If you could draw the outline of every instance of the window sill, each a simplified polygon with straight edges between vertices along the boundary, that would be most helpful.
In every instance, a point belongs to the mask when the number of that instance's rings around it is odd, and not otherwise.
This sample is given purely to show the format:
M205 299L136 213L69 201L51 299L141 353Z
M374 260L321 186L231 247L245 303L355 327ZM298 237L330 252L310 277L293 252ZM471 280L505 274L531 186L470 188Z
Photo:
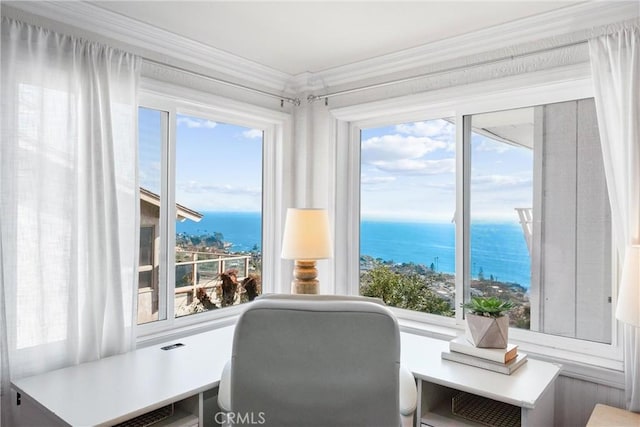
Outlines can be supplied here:
M398 317L398 323L401 331L411 333L417 335L425 336L442 340L448 341L463 333L465 331L461 328L447 325L442 325L430 323L426 323L414 320L405 319Z
M579 340L571 339L524 331L510 329L510 341L518 345L521 350L533 358L562 365L561 375L615 388L624 389L624 373L621 352L613 346L601 344L596 346L606 348L605 354L592 354L585 352L584 346L590 346L594 343L584 343ZM435 317L392 308L398 319L398 323L401 331L448 341L455 337L464 333L464 327L456 324L450 318L427 319L427 317ZM560 347L558 343L564 344L564 348Z
M511 329L511 341L517 344L522 351L534 358L562 365L561 376L569 377L624 390L624 376L621 352L614 347L603 344L599 347L608 347L610 354L621 356L615 357L587 353L582 346L592 344L576 340L525 331ZM204 320L200 317L185 318L181 325L168 330L162 330L140 335L137 340L137 349L228 326L234 325L245 307L238 306L225 309L223 313L215 313ZM418 313L391 307L398 320L400 331L448 341L465 332L463 326L455 324L454 319ZM563 349L557 344L561 342L565 344Z
M245 310L244 304L219 310L223 312L214 311L214 313L202 313L183 317L176 319L171 327L163 327L159 323L155 329L153 324L147 325L151 327L142 327L142 332L137 336L136 345L137 349L181 338L192 335L221 328L235 324L239 315ZM140 332L141 328L139 325L138 329Z

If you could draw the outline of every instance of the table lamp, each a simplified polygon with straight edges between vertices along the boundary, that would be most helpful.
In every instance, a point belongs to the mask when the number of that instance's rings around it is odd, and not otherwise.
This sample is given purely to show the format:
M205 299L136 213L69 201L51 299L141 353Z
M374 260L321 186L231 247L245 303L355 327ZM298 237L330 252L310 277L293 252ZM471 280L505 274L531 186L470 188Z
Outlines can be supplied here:
M283 236L282 251L281 258L295 260L293 273L294 277L291 286L291 292L297 294L317 294L319 285L317 278L316 260L332 258L332 247L327 209L311 209L289 208L287 212Z
M640 327L640 245L632 245L627 247L622 272L615 316L624 323Z

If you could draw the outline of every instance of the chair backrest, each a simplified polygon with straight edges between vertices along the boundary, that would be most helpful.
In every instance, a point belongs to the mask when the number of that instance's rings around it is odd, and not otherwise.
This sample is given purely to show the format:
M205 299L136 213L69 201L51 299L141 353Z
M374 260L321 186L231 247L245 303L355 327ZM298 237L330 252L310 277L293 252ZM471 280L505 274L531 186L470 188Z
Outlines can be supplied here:
M268 297L253 302L241 316L236 326L233 347L231 375L231 412L244 417L253 416L254 420L265 421L262 425L283 426L399 426L399 393L400 335L394 315L384 305L366 300L316 297Z
M320 294L288 294L266 293L257 297L258 300L270 299L285 300L312 301L352 301L361 302L363 301L375 303L387 307L383 300L379 298L360 296L338 295L332 295L328 294L324 295Z

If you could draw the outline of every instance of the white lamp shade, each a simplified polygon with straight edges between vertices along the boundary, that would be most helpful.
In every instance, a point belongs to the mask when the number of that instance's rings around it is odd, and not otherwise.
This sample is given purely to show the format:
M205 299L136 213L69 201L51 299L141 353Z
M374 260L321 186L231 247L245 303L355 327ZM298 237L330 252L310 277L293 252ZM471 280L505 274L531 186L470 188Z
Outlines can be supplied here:
M331 258L333 254L329 225L328 214L325 209L307 209L289 208L287 212L283 236L282 249L281 257L284 259L305 260L314 260Z
M627 246L622 272L615 317L625 323L640 327L640 245Z

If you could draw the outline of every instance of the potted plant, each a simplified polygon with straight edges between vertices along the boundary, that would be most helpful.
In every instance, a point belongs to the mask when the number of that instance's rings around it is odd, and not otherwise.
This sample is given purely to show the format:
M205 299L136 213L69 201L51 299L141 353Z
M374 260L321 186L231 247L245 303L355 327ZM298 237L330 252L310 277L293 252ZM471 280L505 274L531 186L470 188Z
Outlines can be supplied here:
M471 301L462 306L470 311L466 314L466 329L467 337L476 347L487 348L506 348L508 343L508 337L509 319L506 313L513 308L513 304L509 301L504 301L494 297L472 297Z

